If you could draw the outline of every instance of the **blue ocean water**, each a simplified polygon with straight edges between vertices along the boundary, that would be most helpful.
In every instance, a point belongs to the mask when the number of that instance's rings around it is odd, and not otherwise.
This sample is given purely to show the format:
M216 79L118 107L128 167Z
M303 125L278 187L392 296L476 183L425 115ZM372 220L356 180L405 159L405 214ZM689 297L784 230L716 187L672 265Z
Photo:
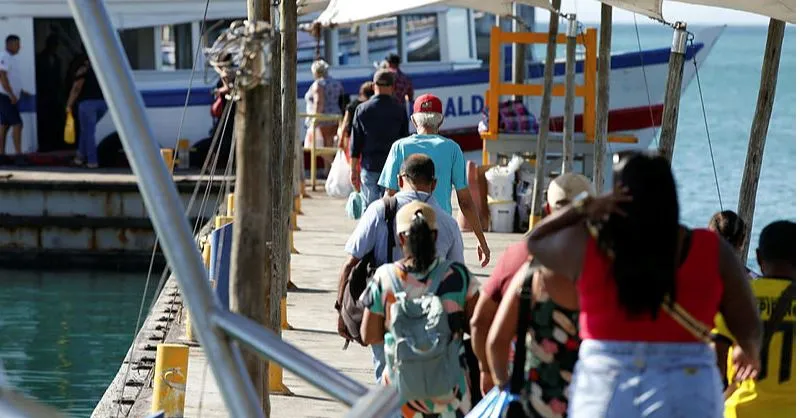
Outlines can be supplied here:
M759 86L767 30L766 26L729 26L724 31L698 72L707 116L723 207L736 211L742 175ZM765 150L754 215L753 236L755 240L762 228L774 220L783 219L796 220L796 32L794 25L787 25L783 46L774 105ZM720 210L697 82L694 79L682 96L673 164L675 175L678 182L682 221L691 226L705 226L714 212ZM665 26L639 24L639 36L644 49L669 45L673 31ZM636 32L634 25L615 25L612 37L613 51L638 50ZM754 243L750 248L748 265L755 267Z

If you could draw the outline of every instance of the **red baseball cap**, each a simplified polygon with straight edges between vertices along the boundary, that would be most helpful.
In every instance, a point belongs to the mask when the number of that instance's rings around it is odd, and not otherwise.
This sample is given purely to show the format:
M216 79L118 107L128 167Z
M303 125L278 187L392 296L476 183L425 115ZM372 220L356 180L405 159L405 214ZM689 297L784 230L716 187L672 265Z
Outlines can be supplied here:
M413 113L442 113L442 103L440 99L434 95L430 94L425 94L420 96L415 100L413 108Z

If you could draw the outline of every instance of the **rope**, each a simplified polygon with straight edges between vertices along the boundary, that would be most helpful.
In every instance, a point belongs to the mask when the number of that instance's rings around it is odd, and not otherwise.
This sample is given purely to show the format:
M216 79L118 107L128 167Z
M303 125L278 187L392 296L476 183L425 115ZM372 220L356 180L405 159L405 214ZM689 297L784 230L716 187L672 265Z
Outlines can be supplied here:
M722 212L723 208L723 203L721 195L721 191L715 160L711 138L709 125L702 90L699 69L696 59L696 54L692 54L692 61L694 66L702 112L707 140L714 176L719 205ZM690 47L693 47L694 34L690 33L688 38Z
M651 121L651 125L653 133L653 139L658 147L659 139L657 135L656 123L652 111L652 101L644 63L643 52L638 24L637 15L635 12L633 15L639 53L641 68L644 81L646 94L648 102L648 111Z

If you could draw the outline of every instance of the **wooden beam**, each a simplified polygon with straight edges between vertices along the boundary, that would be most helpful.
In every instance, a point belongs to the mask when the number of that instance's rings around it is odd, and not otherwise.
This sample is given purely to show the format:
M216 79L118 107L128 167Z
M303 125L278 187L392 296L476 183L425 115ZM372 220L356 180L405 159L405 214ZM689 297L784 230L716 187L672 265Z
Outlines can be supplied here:
M268 125L272 104L270 83L262 83L241 92L241 100L237 106L235 118L236 150L236 176L234 225L230 288L230 310L249 318L264 326L270 325L264 308L269 279L265 274L268 264L265 258L267 237L267 211L270 207L270 183L268 179L268 143L272 135ZM268 387L267 362L252 352L243 351L242 355L250 378L260 399L263 411L268 418L270 410ZM270 2L266 0L247 0L248 18L249 22L270 22ZM257 59L249 61L253 71L260 72L259 63Z
M671 161L673 155L675 142L676 138L680 99L681 95L687 37L686 24L681 22L676 22L674 30L671 50L668 67L668 75L666 85L661 131L658 148L664 157Z
M565 73L565 94L564 115L563 134L564 132L562 158L562 174L573 171L575 115L575 110L574 106L576 89L575 83L576 71L577 26L576 18L576 14L569 14L568 19L566 52Z
M535 169L534 189L532 195L531 213L528 227L532 229L535 224L543 215L542 210L544 201L546 161L545 157L549 132L549 120L550 120L555 57L556 49L556 37L558 33L558 27L559 15L555 12L551 12L548 31L548 41L547 45L543 85L544 83L540 113L536 153L537 162ZM561 0L552 0L552 6L554 10L560 10Z
M596 108L594 154L593 175L593 180L597 194L604 190L604 183L606 154L608 130L608 118L610 95L610 68L613 7L604 3L601 6L601 18L599 52L597 67L597 83ZM588 121L585 123L593 123Z
M512 46L512 80L514 84L523 84L526 77L526 44L514 43ZM513 2L513 16L515 17L512 21L512 31L519 33L524 32L519 21L521 18L520 10L521 6L518 2ZM524 96L517 94L512 97L516 100L522 100Z
M760 86L753 119L740 190L738 209L740 217L744 220L746 227L744 246L741 255L743 263L747 260L758 186L765 144L775 96L782 46L786 23L775 19L770 19L762 67Z

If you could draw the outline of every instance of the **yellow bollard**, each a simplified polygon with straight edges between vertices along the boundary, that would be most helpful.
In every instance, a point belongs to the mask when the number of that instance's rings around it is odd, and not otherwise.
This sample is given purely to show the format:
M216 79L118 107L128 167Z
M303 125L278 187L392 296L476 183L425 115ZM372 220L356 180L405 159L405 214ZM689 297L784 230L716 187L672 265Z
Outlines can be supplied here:
M296 249L294 245L294 241L293 236L294 234L292 229L290 229L289 232L289 243L291 250L291 254L300 254L298 250Z
M269 389L270 393L282 395L287 396L292 396L294 395L289 389L282 381L283 376L282 369L277 363L269 362Z
M291 220L290 226L290 230L293 231L300 231L300 229L297 224L297 215L296 211L291 213L290 222Z
M169 172L172 173L174 169L174 150L170 148L161 148L160 150L162 158L164 161Z
M288 322L287 298L285 296L281 299L280 304L281 326L281 330L293 330L293 328Z
M294 210L292 211L297 215L303 215L303 213L301 207L301 203L302 199L301 195L296 195L294 198L294 202L293 206Z
M151 412L164 411L164 418L176 418L183 417L185 400L185 391L187 379L189 347L181 344L158 344L157 348L155 370L153 380L153 394Z
M220 228L229 223L232 223L235 219L231 216L216 216L215 219L215 228Z
M187 308L184 322L185 328L185 336L186 340L194 342L197 340L194 338L192 326L190 314Z
M232 217L234 216L234 203L235 201L233 192L227 195L227 216Z
M537 216L532 213L531 214L529 218L529 231L528 229L529 233L540 220L541 222L542 216Z

